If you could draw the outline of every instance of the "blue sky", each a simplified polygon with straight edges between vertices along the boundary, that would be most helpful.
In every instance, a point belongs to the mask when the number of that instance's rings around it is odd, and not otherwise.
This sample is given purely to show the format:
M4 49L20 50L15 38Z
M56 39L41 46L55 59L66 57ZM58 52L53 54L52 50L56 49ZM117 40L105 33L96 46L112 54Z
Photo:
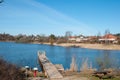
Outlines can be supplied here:
M52 34L59 35L65 35L65 32L68 31L72 31L73 33L73 35L77 35L81 34L86 35L97 35L98 32L101 32L101 34L104 34L105 30L108 29L109 29L111 33L120 33L120 0L4 0L4 3L0 4L0 33L8 33L13 35L20 34L20 33L29 35L34 34L43 34L48 35Z

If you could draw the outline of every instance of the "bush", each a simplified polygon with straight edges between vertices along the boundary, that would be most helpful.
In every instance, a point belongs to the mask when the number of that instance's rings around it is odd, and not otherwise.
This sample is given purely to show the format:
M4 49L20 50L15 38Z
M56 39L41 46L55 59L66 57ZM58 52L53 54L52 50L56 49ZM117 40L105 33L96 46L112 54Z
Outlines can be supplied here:
M24 75L17 66L14 65L7 62L0 58L0 80L24 80L25 76Z

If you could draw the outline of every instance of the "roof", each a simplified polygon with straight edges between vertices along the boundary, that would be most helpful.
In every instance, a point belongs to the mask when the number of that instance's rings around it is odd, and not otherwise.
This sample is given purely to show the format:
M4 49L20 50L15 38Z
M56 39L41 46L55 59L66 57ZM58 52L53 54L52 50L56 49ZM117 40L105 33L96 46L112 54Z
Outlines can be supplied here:
M101 38L110 39L117 39L117 37L111 34L107 34L105 35Z
M105 41L106 40L113 41L117 39L117 37L111 34L107 34L102 37L98 39L101 41Z

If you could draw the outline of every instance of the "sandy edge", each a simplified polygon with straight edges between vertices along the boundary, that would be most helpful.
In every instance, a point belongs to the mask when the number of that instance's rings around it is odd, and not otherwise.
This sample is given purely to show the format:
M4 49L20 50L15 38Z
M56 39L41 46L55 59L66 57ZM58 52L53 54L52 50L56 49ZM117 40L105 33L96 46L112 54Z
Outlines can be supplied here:
M52 45L65 47L70 47L74 46L75 47L79 47L83 48L94 49L107 50L120 50L120 45L110 44L112 45L99 44L92 44L78 43L65 43L57 44L55 43ZM50 45L50 43L41 43L43 44ZM40 43L35 43L38 44L42 44Z

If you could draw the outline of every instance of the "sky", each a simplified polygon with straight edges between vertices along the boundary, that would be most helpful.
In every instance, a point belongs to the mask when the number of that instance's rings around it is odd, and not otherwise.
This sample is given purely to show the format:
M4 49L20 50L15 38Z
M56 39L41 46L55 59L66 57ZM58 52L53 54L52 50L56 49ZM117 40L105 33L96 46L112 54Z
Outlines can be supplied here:
M109 30L110 32L114 34L116 33L120 33L120 0L4 0L4 2L0 4L0 33L8 33L13 35L22 34L30 35L32 34L36 35L37 34L43 34L47 35L54 34L60 36L64 36L66 31L71 31L73 35L81 35L79 34L88 35L96 35L99 33L104 34L105 30Z

